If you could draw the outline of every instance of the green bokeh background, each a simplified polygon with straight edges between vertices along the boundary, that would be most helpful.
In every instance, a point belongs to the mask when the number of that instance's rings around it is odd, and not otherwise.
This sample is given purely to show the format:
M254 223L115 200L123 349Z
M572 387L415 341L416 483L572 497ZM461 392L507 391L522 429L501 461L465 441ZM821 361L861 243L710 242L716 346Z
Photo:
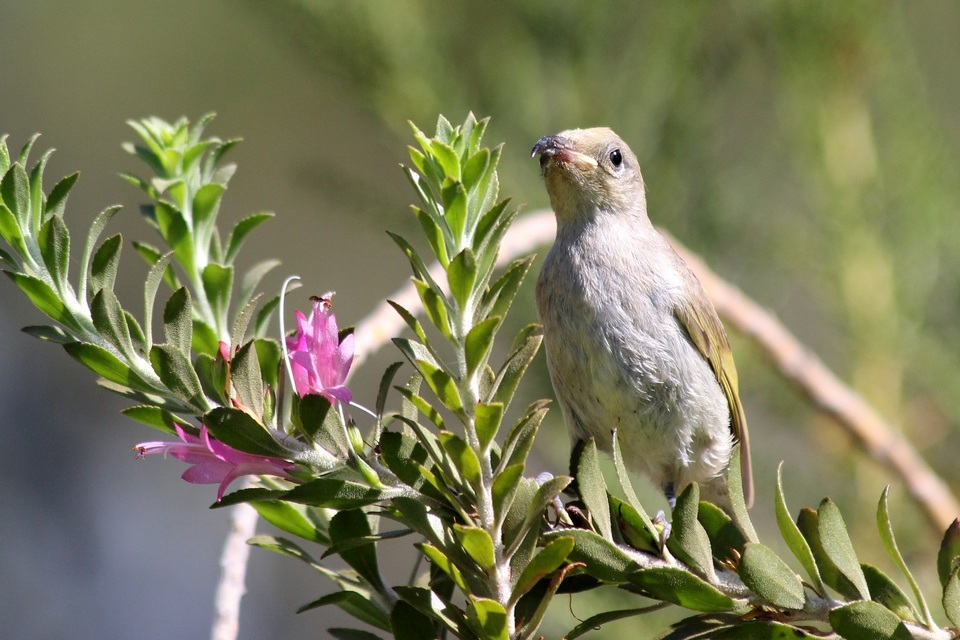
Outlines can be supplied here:
M211 134L246 138L232 158L240 164L221 213L227 221L264 208L279 214L246 245L246 260L280 256L284 273L303 277L303 296L334 289L340 324L353 324L404 280L407 267L383 229L416 236L408 188L398 167L409 141L407 119L430 133L439 112L458 122L468 110L492 118L487 143L506 142L501 172L502 193L531 210L547 204L529 148L539 136L575 126L611 125L629 142L642 162L652 217L770 310L905 433L955 489L960 481L960 326L960 6L954 2L607 2L523 1L497 3L332 1L85 2L0 0L0 129L17 148L34 132L44 133L37 148L57 147L47 171L49 182L79 168L83 175L68 204L67 222L77 234L103 206L119 202L127 208L110 224L127 238L121 299L135 305L144 270L129 248L130 239L151 237L137 215L138 193L115 176L119 169L143 171L119 146L133 135L123 121L151 114L171 119L217 111ZM0 287L0 509L0 632L10 638L194 638L207 636L226 513L206 511L214 491L181 482L178 462L134 462L130 446L156 435L117 414L125 403L96 388L91 375L57 349L16 331L42 319L10 283ZM839 502L865 561L888 567L872 524L876 502L889 477L860 455L836 428L813 413L739 337L733 339L752 436L758 496L754 513L763 539L775 542L771 489L777 462L784 459L784 485L794 510L829 495ZM254 550L240 638L324 637L334 612L292 613L329 586L293 561ZM892 506L902 547L934 600L933 549L939 540L895 484ZM566 440L558 412L548 418L533 466L560 472L566 465ZM355 375L355 394L372 402L380 372L396 355L380 354ZM541 357L524 392L530 398L550 395ZM545 635L557 638L573 621L562 597ZM516 324L534 319L529 285L515 306ZM610 625L610 633L662 627L662 618ZM577 599L571 610L585 618L597 602Z

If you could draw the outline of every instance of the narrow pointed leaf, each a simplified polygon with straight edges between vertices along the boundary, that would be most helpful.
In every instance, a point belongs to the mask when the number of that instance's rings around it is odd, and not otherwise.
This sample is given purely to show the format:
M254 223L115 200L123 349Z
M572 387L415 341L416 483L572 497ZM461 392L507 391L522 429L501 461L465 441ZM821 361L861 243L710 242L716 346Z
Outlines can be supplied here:
M866 582L847 530L839 510L834 502L827 498L822 501L818 510L818 530L823 551L841 574L855 586L861 599L869 600L870 596Z
M118 270L122 244L122 237L119 233L105 240L98 248L94 254L90 264L89 287L90 294L95 294L104 288L113 290Z
M595 441L591 438L586 442L579 460L577 471L577 480L580 494L590 513L596 530L607 540L613 541L610 514L605 483L600 466L598 450Z
M890 558L903 574L912 590L924 623L929 628L935 628L935 622L921 590L916 580L910 571L897 545L889 515L889 506L888 502L889 484L884 490L878 505L877 518L877 524L881 539Z
M672 514L673 518L671 532L666 544L671 553L712 582L717 579L713 567L713 556L709 539L703 527L698 521L699 489L697 483L690 483L677 499Z
M783 462L778 467L776 491L776 518L781 535L791 551L803 567L814 584L814 586L821 595L825 595L826 589L809 543L791 517L786 503L782 486L782 472Z

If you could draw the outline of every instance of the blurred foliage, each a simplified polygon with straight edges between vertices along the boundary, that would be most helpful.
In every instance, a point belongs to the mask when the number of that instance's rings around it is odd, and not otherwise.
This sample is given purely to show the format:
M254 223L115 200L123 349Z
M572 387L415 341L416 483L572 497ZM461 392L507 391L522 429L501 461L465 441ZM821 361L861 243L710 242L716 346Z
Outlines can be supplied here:
M769 306L827 362L910 436L939 472L956 486L960 404L960 350L956 349L960 311L959 137L954 125L959 81L955 32L960 10L955 3L864 2L590 3L544 0L490 4L407 1L386 3L321 0L247 1L249 7L322 74L337 76L359 105L402 136L406 120L429 121L437 114L475 112L494 116L495 137L509 142L500 167L505 190L536 206L546 201L525 147L543 135L576 126L610 125L628 140L643 164L653 221L670 229L754 297ZM762 374L753 356L735 345L759 452L758 478L768 477L778 459L794 457L797 468L841 474L829 487L818 487L867 515L883 478L828 427L819 424L772 375ZM785 454L799 423L810 423L827 457L814 450ZM933 545L933 536L908 536L907 555Z

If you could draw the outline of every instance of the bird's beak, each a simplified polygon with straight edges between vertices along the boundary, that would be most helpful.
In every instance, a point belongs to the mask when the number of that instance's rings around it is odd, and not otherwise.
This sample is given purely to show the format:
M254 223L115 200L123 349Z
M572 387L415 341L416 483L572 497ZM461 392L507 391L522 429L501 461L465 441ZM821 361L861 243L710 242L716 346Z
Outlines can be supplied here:
M531 150L531 157L540 155L541 169L546 170L551 161L575 167L581 171L596 168L598 164L594 158L576 150L568 139L561 136L553 135L540 138Z

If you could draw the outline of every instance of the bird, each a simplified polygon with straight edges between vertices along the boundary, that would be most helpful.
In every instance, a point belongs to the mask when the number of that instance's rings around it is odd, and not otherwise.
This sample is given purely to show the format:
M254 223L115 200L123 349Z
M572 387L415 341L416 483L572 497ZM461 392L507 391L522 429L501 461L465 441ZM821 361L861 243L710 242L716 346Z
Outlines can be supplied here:
M556 237L543 262L536 286L536 304L551 382L574 446L593 437L598 448L610 453L615 432L626 468L650 478L664 493L672 509L679 492L692 482L698 483L701 497L730 513L732 508L726 473L735 443L739 443L745 503L750 507L753 495L747 424L739 395L737 374L729 342L713 304L693 272L648 218L644 183L636 157L626 143L608 127L568 130L539 139L530 154L538 156L545 185L557 222Z

